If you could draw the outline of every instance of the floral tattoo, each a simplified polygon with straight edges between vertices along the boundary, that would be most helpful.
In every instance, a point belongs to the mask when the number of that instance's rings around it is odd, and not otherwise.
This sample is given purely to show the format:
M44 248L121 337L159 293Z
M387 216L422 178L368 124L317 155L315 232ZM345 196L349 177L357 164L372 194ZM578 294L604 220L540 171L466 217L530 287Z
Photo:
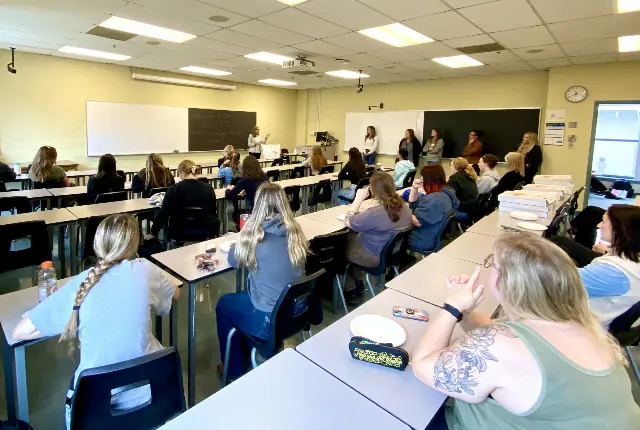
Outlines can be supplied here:
M474 395L474 389L479 383L474 379L487 369L487 361L499 361L488 349L495 342L495 338L498 334L512 338L518 337L508 326L491 324L471 331L452 346L442 351L438 358L434 367L434 381L435 387L447 392Z

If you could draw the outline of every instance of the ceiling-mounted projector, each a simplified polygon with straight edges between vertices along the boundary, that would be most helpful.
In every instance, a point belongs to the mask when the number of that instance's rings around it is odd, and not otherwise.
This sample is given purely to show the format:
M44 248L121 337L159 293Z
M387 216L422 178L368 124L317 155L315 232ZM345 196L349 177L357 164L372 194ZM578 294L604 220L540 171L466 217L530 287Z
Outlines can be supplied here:
M287 69L289 73L301 72L306 73L315 73L315 62L308 60L303 57L297 57L296 59L283 61L282 66L283 69Z

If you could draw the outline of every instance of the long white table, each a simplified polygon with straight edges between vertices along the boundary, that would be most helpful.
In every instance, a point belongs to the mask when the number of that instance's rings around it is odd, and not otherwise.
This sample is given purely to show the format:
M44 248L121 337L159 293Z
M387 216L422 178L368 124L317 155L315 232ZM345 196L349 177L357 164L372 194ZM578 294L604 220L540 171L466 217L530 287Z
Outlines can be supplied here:
M521 228L517 224L523 221L511 217L508 212L502 212L497 210L486 216L468 228L467 232L475 233L483 235L496 237L508 230L510 228L528 232L540 236L544 233L544 231L528 230ZM551 223L553 216L550 218L540 218L535 221L529 221L547 227ZM508 228L506 230L503 226Z
M462 260L481 265L483 264L486 257L493 252L493 245L495 241L495 237L470 232L466 232L457 238L439 251L439 254Z

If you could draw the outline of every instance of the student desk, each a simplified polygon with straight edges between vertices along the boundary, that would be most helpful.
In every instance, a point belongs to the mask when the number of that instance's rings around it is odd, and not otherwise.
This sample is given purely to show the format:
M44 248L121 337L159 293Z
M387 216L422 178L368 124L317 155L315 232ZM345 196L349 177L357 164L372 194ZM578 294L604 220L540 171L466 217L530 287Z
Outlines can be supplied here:
M338 182L337 178L337 174L331 173L327 174L314 176L307 176L299 178L280 180L275 183L279 184L283 189L290 186L301 186L301 204L302 214L306 214L309 213L309 192L315 185L324 180L330 180L332 187L332 195L335 193Z
M0 192L0 199L4 198L17 197L26 197L30 201L38 200L47 202L46 203L47 208L50 208L51 204L50 200L52 196L48 189L34 189L30 190L10 191Z
M56 165L62 167L65 171L76 170L78 169L79 163L67 160L57 160ZM31 164L33 163L29 162L27 163L20 163L21 173L28 173L28 169Z
M403 372L389 368L356 360L351 357L348 347L349 340L353 336L349 327L352 320L357 316L365 314L374 314L392 319L403 327L408 338L401 347L409 353L411 360L413 352L429 323L413 320L392 317L392 309L394 305L426 310L432 318L441 309L428 303L394 290L387 289L297 347L297 351L338 379L389 413L414 429L425 429L441 407L447 396L432 389L417 379L409 365ZM384 428L384 426L376 426L373 428Z
M408 428L407 426L326 372L292 349L286 349L238 380L216 393L163 426L160 430L205 429L212 428L277 430L290 429L321 430L332 427L345 429L350 428L398 430Z
M81 186L77 186L56 188L48 189L48 190L54 198L57 198L57 207L60 208L61 207L63 198L76 198L85 196L87 193L87 188L86 184ZM124 191L131 191L131 182L125 182Z
M528 232L542 237L543 231L526 230L517 226L518 223L523 221L511 217L508 212L502 212L497 210L486 216L468 228L467 232L475 233L481 235L497 237L502 233L506 231L502 226L508 227ZM533 222L541 225L548 226L553 219L553 213L550 217L544 218L540 218Z
M457 259L467 261L479 265L483 265L485 258L493 252L493 245L496 238L494 237L470 232L466 232L440 250L438 254L451 257Z
M27 382L27 370L25 358L25 350L29 346L49 338L46 337L30 341L19 341L13 338L13 331L21 319L24 313L38 305L38 287L32 287L2 295L0 302L0 323L3 333L3 356L5 387L8 419L9 423L15 423L17 418L28 423L29 418ZM172 306L170 315L172 327L176 325L176 307ZM156 320L156 331L160 336L158 340L162 341L161 330L161 321L158 316ZM179 287L181 282L165 272L166 277L171 281L174 286ZM66 278L58 281L58 285L63 285L72 278ZM64 402L60 398L61 411Z

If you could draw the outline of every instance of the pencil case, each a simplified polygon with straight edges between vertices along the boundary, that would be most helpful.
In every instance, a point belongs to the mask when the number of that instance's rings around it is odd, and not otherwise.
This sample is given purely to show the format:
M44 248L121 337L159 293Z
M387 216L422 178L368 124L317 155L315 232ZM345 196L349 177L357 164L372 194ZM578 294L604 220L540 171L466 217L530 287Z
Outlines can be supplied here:
M407 352L401 348L392 346L391 344L383 344L361 337L357 336L350 339L349 346L349 350L351 355L354 359L403 371L407 366L409 362L409 356Z

